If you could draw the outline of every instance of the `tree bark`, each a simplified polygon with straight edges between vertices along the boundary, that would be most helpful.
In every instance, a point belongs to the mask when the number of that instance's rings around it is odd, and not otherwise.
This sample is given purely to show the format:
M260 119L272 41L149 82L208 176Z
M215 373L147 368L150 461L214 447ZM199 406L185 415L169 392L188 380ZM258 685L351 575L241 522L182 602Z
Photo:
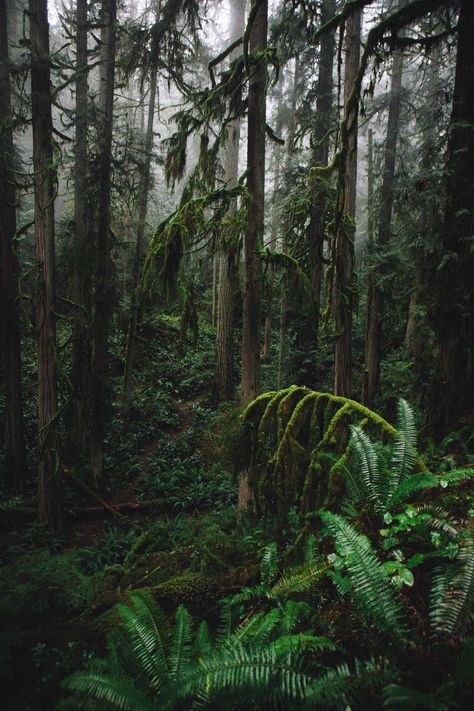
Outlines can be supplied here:
M94 350L92 363L93 379L92 405L91 460L92 477L96 485L101 481L103 470L103 442L108 395L107 353L108 333L111 307L111 245L110 222L111 172L111 157L115 64L116 28L116 0L103 0L102 9L100 88L100 160L98 185L99 197L97 223L97 246L94 325Z
M23 422L23 414L21 372L21 347L19 301L19 267L14 245L16 229L16 200L13 170L14 155L9 68L9 59L6 0L0 0L0 196L0 210L1 278L2 288L0 317L4 366L5 402L5 430L4 434L5 472L7 489L11 492L21 491L23 478L26 471L26 461Z
M234 354L234 337L233 333L236 293L238 281L238 261L239 245L234 241L225 238L220 246L219 265L219 296L217 302L216 333L216 390L218 401L232 400L234 392L234 374L233 370ZM225 157L225 182L229 189L235 188L238 182L239 162L240 118L234 118L227 130L227 141ZM245 25L245 0L232 0L230 7L229 43L231 43L244 34ZM228 216L231 220L237 209L237 203L235 199L229 207ZM240 51L237 47L230 55L231 62L239 56Z
M243 311L241 395L242 403L247 403L256 397L258 390L260 351L260 327L262 284L262 269L258 251L259 245L263 245L264 221L265 144L266 90L266 61L263 57L257 58L256 54L266 51L267 43L268 1L264 0L259 4L250 33L251 73L249 81L248 114L248 147L247 160L248 176L247 185L249 196L247 226L244 243L245 259L245 278Z
M211 321L212 325L216 325L217 317L219 289L219 264L218 255L214 247L212 258L212 308Z
M335 333L335 378L334 391L336 395L351 397L352 387L352 325L354 294L354 277L353 260L355 223L357 164L358 102L348 118L348 128L349 132L347 149L344 159L344 175L339 198L341 202L340 217L336 237L334 301ZM347 105L359 67L362 11L356 10L347 21L345 29L346 35L344 83L344 100Z
M384 169L382 182L377 244L375 245L377 252L386 249L391 237L391 227L395 173L396 154L399 132L403 63L403 51L399 48L394 51L386 137L384 153ZM371 408L380 391L380 368L382 337L382 327L384 296L383 289L371 270L369 281L367 305L367 320L365 354L366 391L364 395L364 404ZM378 271L380 278L386 271L383 254L379 254L380 259ZM406 4L406 0L399 0L398 10Z
M425 196L419 218L419 230L422 242L430 239L435 234L442 219L439 213L438 187L437 178L433 174L433 168L436 164L433 160L438 142L436 97L439 91L440 69L440 47L434 47L431 53L428 82L428 92L421 112L422 126L422 146L421 171L423 176ZM432 253L428 256L424 248L414 244L412 251L412 258L414 265L414 274L408 312L405 339L405 347L415 363L415 370L421 380L425 378L432 351L431 327L426 318L432 287Z
M473 383L474 365L474 292L473 288L474 258L472 247L472 236L474 232L474 82L474 53L473 48L474 26L474 6L471 0L461 0L460 7L458 41L453 104L447 151L447 167L446 204L441 244L442 248L434 282L435 288L435 303L433 325L439 344L435 375L431 388L428 416L430 426L437 435L442 435L449 428L455 427L457 419L474 405Z
M278 237L280 218L280 213L278 199L280 187L282 147L279 143L275 143L273 156L274 172L271 224L271 230L269 246L272 251L275 251L277 243ZM271 352L272 319L273 303L273 294L274 290L272 265L270 264L267 271L266 300L266 311L264 333L263 356L266 360L270 360ZM277 91L277 114L275 124L275 132L277 136L281 135L283 127L282 104L284 77L284 73L282 69L280 73Z
M320 185L315 184L308 233L308 272L310 287L309 301L299 338L300 349L311 358L317 348L321 307L321 293L323 278L324 219L326 207ZM327 166L329 154L329 134L331 127L333 95L333 66L335 50L335 32L328 32L321 37L316 112L312 138L313 146L311 164L313 166ZM324 0L322 7L321 23L325 25L336 13L336 0ZM301 381L302 385L314 387L315 372L313 363L306 371Z
M91 280L90 275L90 265L92 254L88 238L88 211L87 129L88 121L88 77L87 54L87 0L77 0L76 17L76 119L74 185L74 227L75 231L73 285L74 315L72 341L72 369L71 374L73 418L73 437L74 445L78 452L84 454L86 446L88 419L87 412L88 388L88 378L90 370L90 332L89 334Z
M369 259L372 257L374 245L374 212L373 208L374 196L374 179L373 156L373 130L369 128L368 133L367 179L367 250ZM368 399L368 388L369 384L368 371L364 367L363 383L362 402L366 403ZM370 295L373 286L374 274L370 264L369 266L368 279L368 294ZM367 310L365 329L365 339L367 344L369 337L368 331L369 327L368 308ZM368 306L371 297L368 296Z
M38 384L39 468L38 487L39 519L42 524L54 529L61 528L61 471L59 460L57 429L58 408L57 397L55 300L55 280L54 267L55 255L54 232L54 191L55 171L53 161L49 39L49 31L47 11L47 0L29 0L31 55L31 75L34 177L35 193L35 230L37 273Z
M287 285L284 278L282 282L280 302L280 321L279 344L278 377L278 387L281 388L285 384L285 380L287 373L287 345L289 321L290 301ZM291 159L295 146L295 116L297 96L297 90L300 67L298 54L295 59L290 96L290 108L288 124L288 132L286 142L285 162L283 172L284 176L288 176L290 171ZM283 219L283 232L286 236L288 229L288 219ZM288 246L283 235L282 246L282 252L288 253Z
M131 402L137 331L139 321L140 305L138 287L144 254L144 240L151 175L151 163L154 134L153 130L157 95L157 56L153 61L150 76L150 87L146 137L145 141L144 166L138 208L138 217L137 234L132 281L132 301L128 331L127 346L124 380L123 399L125 407L129 406Z

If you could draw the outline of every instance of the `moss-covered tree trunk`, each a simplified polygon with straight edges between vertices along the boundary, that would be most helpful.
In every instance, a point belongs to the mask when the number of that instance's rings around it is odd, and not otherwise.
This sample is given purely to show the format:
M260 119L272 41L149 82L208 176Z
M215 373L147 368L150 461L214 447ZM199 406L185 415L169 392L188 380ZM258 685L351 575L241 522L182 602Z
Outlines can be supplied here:
M353 262L355 222L357 165L358 107L357 101L348 119L347 129L349 133L343 168L344 173L339 194L340 206L338 207L339 221L336 237L334 281L335 359L335 373L334 394L350 398L352 389L352 329L354 294L355 284ZM360 55L361 25L362 11L356 10L346 22L345 30L346 38L344 82L344 100L346 105L352 92L359 65Z
M94 349L92 364L92 416L91 439L91 468L94 481L97 485L102 478L103 466L103 444L108 398L107 347L111 313L112 289L110 214L112 142L116 33L116 0L103 0L101 16L101 49L99 113L100 117L100 160L98 182L97 252L95 282Z
M440 346L431 390L429 414L430 425L440 435L454 425L459 416L474 406L474 290L473 286L474 264L474 251L471 244L474 231L474 53L473 45L474 29L474 5L471 0L461 0L460 7L457 56L453 102L447 150L446 204L439 259L433 284L435 300L433 326Z
M11 104L6 0L0 0L0 193L0 209L1 303L0 322L2 343L5 403L5 414L4 447L6 484L8 489L13 492L21 490L26 467L25 445L24 440L21 374L21 353L19 295L19 266L14 247L14 239L16 231L16 200L13 170L14 151Z
M383 251L390 241L395 174L396 154L399 132L401 101L403 62L403 50L398 48L394 51L388 114L386 138L384 152L384 167L381 190L380 209L377 240L375 246L379 254L379 261L378 276L383 277L387 270L384 261ZM384 296L384 292L379 280L375 278L371 269L367 301L367 324L365 350L366 391L364 393L364 404L369 407L373 406L375 399L380 394L380 366L382 342L382 327ZM406 4L406 0L399 0L398 6L399 10Z
M38 489L39 519L42 524L55 529L61 527L61 471L59 461L57 430L58 404L57 397L55 302L55 284L54 263L55 259L54 228L54 189L55 173L53 161L53 139L52 128L49 41L49 29L47 11L47 0L29 0L30 37L31 43L31 79L35 205L34 209L37 275L38 383L38 410L39 456Z
M234 325L235 301L238 284L238 265L239 243L225 235L219 250L219 297L217 301L216 324L216 393L219 401L231 400L234 394ZM234 117L227 129L227 139L225 157L225 180L228 190L236 187L238 180L239 165L240 117ZM229 33L230 44L243 35L245 24L245 0L232 0L230 7ZM229 207L228 216L231 220L237 209L237 203L234 199ZM234 61L239 55L241 49L237 48L229 55L230 62Z
M247 225L244 243L245 276L243 310L241 396L243 404L251 401L258 393L260 350L262 282L262 267L258 252L259 248L263 243L264 223L265 153L266 89L266 58L261 54L267 48L268 1L264 0L252 4L256 9L250 33L250 69L248 107L248 139L247 162L248 175L247 186L249 195Z

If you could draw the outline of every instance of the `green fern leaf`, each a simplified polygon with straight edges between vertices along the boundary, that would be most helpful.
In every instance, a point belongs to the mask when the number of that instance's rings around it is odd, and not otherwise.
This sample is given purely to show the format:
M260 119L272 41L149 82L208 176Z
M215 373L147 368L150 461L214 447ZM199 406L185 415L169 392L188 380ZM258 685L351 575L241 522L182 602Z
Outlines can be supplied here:
M376 510L383 510L384 494L382 490L382 484L378 460L376 452L370 437L358 426L351 426L351 434L350 445L355 455L359 468L364 491L373 503Z
M183 669L189 662L191 655L192 625L192 619L189 613L185 607L181 605L177 608L175 619L175 624L169 657L168 657L170 673L171 676L179 676Z
M150 685L157 690L161 687L168 671L167 652L169 644L169 631L166 619L161 611L148 596L142 593L131 593L130 597L131 607L123 605L117 606L122 622L137 660Z
M430 620L432 632L435 636L449 637L455 634L464 635L471 627L474 620L474 540L471 536L464 541L457 560L457 570L453 572L453 567L449 564L434 571L430 600Z
M392 639L400 641L406 636L407 631L406 616L400 599L390 582L390 578L375 553L368 539L359 533L341 516L327 512L321 512L321 517L329 533L335 540L338 553L343 557L346 569L350 577L353 596L354 600L378 629L388 634Z
M63 687L75 693L78 697L76 701L76 708L80 708L80 696L84 696L94 699L101 704L100 708L115 708L124 711L135 711L139 709L147 710L153 708L153 703L143 694L138 691L132 679L124 675L115 675L90 671L88 672L78 672L67 678L63 683Z
M326 564L322 564L305 566L301 569L283 575L274 585L271 590L271 594L275 597L280 598L288 598L289 596L302 593L312 588L326 573L328 568Z

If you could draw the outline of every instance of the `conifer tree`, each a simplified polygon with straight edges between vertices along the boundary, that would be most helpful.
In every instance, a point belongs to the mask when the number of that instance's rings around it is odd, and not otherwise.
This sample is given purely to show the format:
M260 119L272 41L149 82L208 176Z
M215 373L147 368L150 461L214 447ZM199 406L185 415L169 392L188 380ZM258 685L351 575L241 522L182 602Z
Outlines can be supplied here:
M247 168L248 172L247 186L249 195L247 225L244 243L244 286L242 347L241 401L246 404L258 394L260 351L262 281L262 269L259 252L263 245L264 219L266 100L266 60L268 9L268 0L253 0L250 14L249 71Z
M100 114L99 142L100 146L100 161L98 177L98 207L96 241L95 300L93 357L92 362L92 380L91 468L94 482L99 484L103 471L103 444L108 396L108 334L110 326L112 277L111 266L111 237L110 214L112 143L116 43L116 0L103 0L101 13L100 82L99 110Z
M397 145L398 141L401 104L403 61L403 52L402 48L396 48L393 54L393 59L384 156L384 163L380 201L380 211L378 224L377 247L379 251L386 249L391 237L391 227ZM383 261L384 257L380 254L380 267L376 276L371 268L369 276L367 308L367 328L365 348L365 371L367 375L365 379L364 402L368 407L373 406L374 401L380 392L380 366L382 342L382 323L384 308L384 294L383 289L377 281L377 277L380 279L386 271ZM399 0L398 5L399 10L406 4L406 0Z
M16 198L13 173L14 149L11 106L9 48L7 25L7 9L6 0L0 0L0 205L0 242L1 296L0 327L2 343L5 395L5 438L4 442L6 483L9 490L15 492L21 488L26 466L23 418L21 372L21 351L19 293L19 266L14 244L16 229Z
M224 232L219 252L219 297L217 303L216 336L216 390L218 399L222 401L232 399L234 388L233 364L234 356L234 336L233 332L236 295L238 287L238 266L239 244L232 235L228 235ZM226 137L224 167L226 187L231 189L236 187L238 180L240 132L241 118L236 116L231 121L226 130ZM230 7L229 32L230 45L243 35L245 27L245 0L231 0ZM230 222L237 211L237 202L235 198L230 204L227 216ZM240 56L240 50L237 46L229 55L230 64Z
M58 410L56 352L55 285L55 261L54 192L55 170L53 159L53 130L51 109L52 105L50 71L49 34L47 0L29 0L31 56L31 79L34 183L35 193L35 229L37 280L36 298L37 303L38 361L38 407L39 457L38 498L40 523L55 529L61 528L61 490L62 486L57 431Z
M352 389L352 330L354 295L354 275L353 260L355 225L357 163L358 102L355 103L347 119L348 140L343 159L343 174L340 182L337 232L336 236L334 281L335 347L335 373L334 394L350 398ZM344 99L346 106L354 89L355 79L359 68L362 10L355 10L346 21L345 28L346 41L344 79Z

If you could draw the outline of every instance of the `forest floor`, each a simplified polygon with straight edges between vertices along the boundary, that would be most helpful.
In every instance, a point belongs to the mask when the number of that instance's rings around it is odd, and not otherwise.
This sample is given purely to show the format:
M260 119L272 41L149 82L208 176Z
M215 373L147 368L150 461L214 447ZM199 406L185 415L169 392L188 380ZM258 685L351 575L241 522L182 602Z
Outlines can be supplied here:
M117 395L105 444L107 482L94 496L66 477L67 530L56 536L32 522L16 522L7 516L0 530L0 683L7 711L50 711L63 696L61 682L73 672L87 667L93 659L106 655L106 634L116 623L116 603L129 603L131 592L151 597L171 617L181 605L189 611L195 630L206 619L211 635L218 636L222 602L237 595L240 616L259 615L287 603L295 611L300 605L311 612L311 621L297 631L317 630L317 634L331 635L337 648L350 650L337 656L338 663L353 663L352 650L359 645L357 654L386 653L385 638L374 629L374 618L351 613L327 577L312 588L301 588L302 580L315 580L313 571L327 568L328 541L317 531L302 563L287 562L301 528L301 518L293 507L283 519L269 516L258 519L238 517L236 469L243 461L239 405L216 408L210 397L214 376L214 332L209 328L201 333L199 343L176 357L176 341L152 339L137 368L133 407L126 416ZM403 608L415 608L426 639L426 603L431 576L432 559L451 562L462 542L452 540L453 531L474 512L467 481L456 491L446 479L446 488L437 488L437 498L419 499L419 514L411 502L382 522L369 517L370 526L364 528L370 496L365 507L347 508L347 525L362 526L364 546L372 545L372 557L380 574L376 556L383 555L403 597ZM426 453L434 472L448 472L457 466L457 443L450 438L450 454L439 449ZM407 666L407 679L419 659L426 665L427 645L416 650ZM270 586L281 575L283 599L276 599ZM70 512L91 508L93 515L73 520ZM266 583L268 552L274 550L273 571ZM114 393L121 393L120 373L116 374ZM474 459L466 453L459 461L472 464ZM300 570L309 554L310 569ZM295 598L287 597L291 579ZM313 566L313 554L318 554L318 566ZM378 588L370 601L378 601ZM81 476L79 464L73 474ZM387 589L395 590L390 578Z
M15 522L7 517L0 527L0 619L3 631L0 641L0 682L8 709L51 709L60 695L59 684L66 675L81 667L93 650L101 649L103 633L95 622L98 614L107 610L123 589L159 583L186 570L204 570L203 566L228 570L212 552L203 553L207 562L202 562L201 551L227 540L235 522L236 486L227 470L201 454L201 442L217 411L207 400L212 389L214 332L203 330L196 348L188 348L182 357L175 356L179 328L172 323L174 336L155 336L142 356L137 373L133 408L126 417L117 398L105 444L107 483L94 497L65 474L65 511L89 509L89 515L79 519L67 515L65 533L53 536L33 522ZM117 374L113 389L120 394L122 378ZM72 462L75 479L81 476L81 469ZM31 410L31 428L34 433L34 401ZM35 484L33 480L27 502L34 496ZM124 345L119 341L116 352L121 355Z
M73 521L68 528L68 543L66 547L77 548L94 544L99 544L110 524L110 518L116 516L122 525L129 524L132 529L140 525L140 520L150 516L150 510L143 507L143 492L137 480L137 475L145 476L149 473L150 465L159 454L162 441L158 438L147 442L139 458L140 465L138 471L133 473L133 480L101 497L110 510L97 505L97 501L92 498L91 503L97 510L93 516ZM176 410L179 418L179 424L166 433L168 440L175 440L188 430L191 422L191 406L200 401L198 397L191 400L178 402ZM161 516L159 509L153 508L153 518ZM120 512L123 507L127 507L126 513ZM128 507L136 507L136 510L128 510Z

